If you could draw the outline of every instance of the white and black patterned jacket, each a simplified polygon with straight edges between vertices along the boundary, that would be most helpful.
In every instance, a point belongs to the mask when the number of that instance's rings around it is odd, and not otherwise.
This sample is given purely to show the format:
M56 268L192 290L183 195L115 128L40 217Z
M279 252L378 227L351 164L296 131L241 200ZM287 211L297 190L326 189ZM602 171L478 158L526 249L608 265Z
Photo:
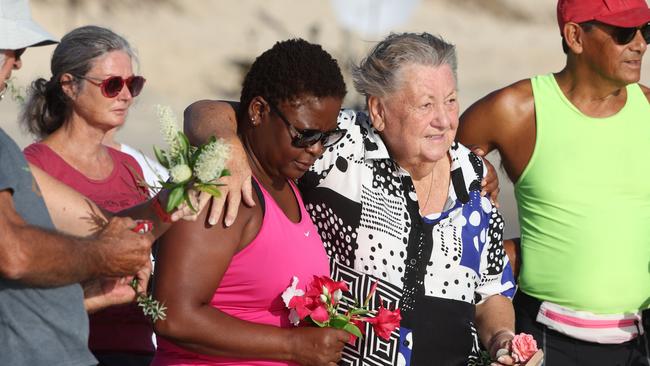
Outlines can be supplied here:
M460 144L454 143L449 152L452 159L450 188L447 203L442 213L421 217L411 176L391 159L385 146L364 113L342 110L338 118L339 127L349 131L342 140L326 151L299 183L307 209L319 231L331 261L333 278L349 282L353 298L364 299L374 281L379 280L378 295L373 300L376 307L380 299L390 308L398 306L403 314L400 328L388 342L373 336L371 327L367 327L364 339L345 349L342 365L467 365L474 361L478 353L478 341L473 324L475 304L494 294L503 294L511 297L514 293L514 280L502 243L503 219L488 199L480 196L480 182L485 173L482 160Z

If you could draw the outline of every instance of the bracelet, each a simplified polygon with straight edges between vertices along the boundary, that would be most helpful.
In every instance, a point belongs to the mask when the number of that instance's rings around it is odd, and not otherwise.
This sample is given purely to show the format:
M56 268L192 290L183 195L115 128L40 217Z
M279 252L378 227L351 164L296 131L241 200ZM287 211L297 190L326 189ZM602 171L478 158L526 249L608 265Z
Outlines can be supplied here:
M515 334L510 330L506 329L502 329L494 334L491 338L488 345L487 350L491 357L496 354L499 349L494 349L496 345L500 348L502 348L500 344L496 343L501 339L499 338L503 339L504 336L509 337L509 339L513 338Z
M151 205L156 216L164 223L172 223L172 215L169 214L162 206L160 200L160 194L156 194L156 196L152 198L152 203Z

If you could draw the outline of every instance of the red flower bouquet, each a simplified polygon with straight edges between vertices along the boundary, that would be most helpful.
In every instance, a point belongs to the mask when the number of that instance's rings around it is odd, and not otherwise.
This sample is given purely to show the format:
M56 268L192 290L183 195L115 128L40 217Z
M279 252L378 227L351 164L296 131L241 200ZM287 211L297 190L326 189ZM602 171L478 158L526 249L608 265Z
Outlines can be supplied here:
M368 310L368 304L376 289L378 283L374 283L362 306L356 307L351 307L344 313L339 313L339 305L343 292L349 292L347 284L342 281L336 281L326 276L314 276L312 282L307 286L306 291L297 288L298 278L293 277L292 285L283 292L282 297L285 304L290 310L289 319L293 325L312 324L321 327L332 327L350 332L350 342L354 342L357 337L362 337L363 321L371 324L376 334L387 341L391 334L399 325L401 318L399 309L392 310L386 309L382 304L378 310Z

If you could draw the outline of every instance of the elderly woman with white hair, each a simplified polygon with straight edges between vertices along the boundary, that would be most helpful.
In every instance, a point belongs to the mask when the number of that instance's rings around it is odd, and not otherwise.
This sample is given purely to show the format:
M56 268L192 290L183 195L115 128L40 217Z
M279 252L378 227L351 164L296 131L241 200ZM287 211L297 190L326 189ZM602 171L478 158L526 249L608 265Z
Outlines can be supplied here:
M430 34L392 34L378 44L352 72L356 90L367 97L367 112L341 111L338 121L339 127L348 131L345 137L325 153L298 182L306 205L318 229L330 259L333 278L349 283L355 298L362 298L374 282L379 281L378 292L386 305L400 307L402 316L400 327L386 343L373 337L371 327L366 327L367 338L345 348L343 363L358 364L369 362L381 365L465 365L477 363L479 356L479 339L498 363L512 365L515 360L498 350L506 348L514 335L514 314L510 298L515 292L515 283L502 240L504 222L496 207L481 193L482 181L487 171L482 159L454 140L459 119L455 47ZM187 111L186 131L199 142L214 132L227 137L233 134L232 111L227 103L198 102ZM246 171L239 166L234 171Z

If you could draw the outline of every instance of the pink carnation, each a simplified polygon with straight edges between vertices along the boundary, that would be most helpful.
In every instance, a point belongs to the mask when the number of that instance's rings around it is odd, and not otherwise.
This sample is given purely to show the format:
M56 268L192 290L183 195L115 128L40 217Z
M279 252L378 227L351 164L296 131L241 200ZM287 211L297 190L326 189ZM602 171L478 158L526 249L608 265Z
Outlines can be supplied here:
M520 333L515 335L511 342L511 351L514 356L518 362L524 363L528 361L538 350L536 342L532 335L524 333Z

